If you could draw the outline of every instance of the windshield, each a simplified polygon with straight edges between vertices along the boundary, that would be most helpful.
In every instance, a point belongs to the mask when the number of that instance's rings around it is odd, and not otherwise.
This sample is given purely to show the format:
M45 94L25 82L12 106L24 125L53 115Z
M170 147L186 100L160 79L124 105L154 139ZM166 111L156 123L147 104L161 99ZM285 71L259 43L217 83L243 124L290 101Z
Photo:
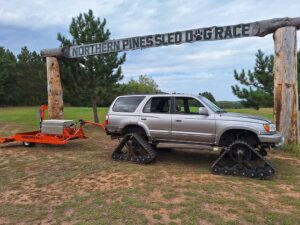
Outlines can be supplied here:
M198 98L204 102L210 109L216 113L219 113L226 112L220 108L212 102L206 98L202 96L198 96Z

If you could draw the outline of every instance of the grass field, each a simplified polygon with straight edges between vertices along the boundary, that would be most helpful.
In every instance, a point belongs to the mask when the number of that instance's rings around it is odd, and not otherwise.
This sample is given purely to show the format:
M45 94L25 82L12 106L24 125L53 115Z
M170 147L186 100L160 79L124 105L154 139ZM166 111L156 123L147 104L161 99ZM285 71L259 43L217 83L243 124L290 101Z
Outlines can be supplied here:
M86 132L90 138L86 140L76 140L64 146L56 146L38 145L34 148L24 148L21 144L13 143L0 146L0 224L139 224L239 224L299 224L300 218L300 158L289 152L272 152L269 158L276 167L277 173L272 179L265 181L233 177L216 176L211 174L210 169L211 164L217 157L217 153L189 150L180 150L176 149L168 151L160 150L156 162L145 166L112 161L110 156L117 142L111 140L98 128L87 127ZM0 136L37 128L37 107L0 108ZM91 119L92 110L88 108L66 108L65 117L69 119ZM232 111L259 114L272 118L272 109L263 109L259 111L253 111L248 110L229 110ZM106 109L101 107L100 114L103 121ZM297 146L288 146L290 150Z

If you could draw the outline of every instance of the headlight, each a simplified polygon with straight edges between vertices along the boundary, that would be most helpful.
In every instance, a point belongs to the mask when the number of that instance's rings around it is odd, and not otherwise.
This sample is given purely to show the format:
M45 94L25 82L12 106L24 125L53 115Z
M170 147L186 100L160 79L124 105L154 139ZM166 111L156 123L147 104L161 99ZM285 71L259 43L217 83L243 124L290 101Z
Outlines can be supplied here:
M265 132L276 132L276 126L273 124L265 124L263 125L265 130L267 131Z

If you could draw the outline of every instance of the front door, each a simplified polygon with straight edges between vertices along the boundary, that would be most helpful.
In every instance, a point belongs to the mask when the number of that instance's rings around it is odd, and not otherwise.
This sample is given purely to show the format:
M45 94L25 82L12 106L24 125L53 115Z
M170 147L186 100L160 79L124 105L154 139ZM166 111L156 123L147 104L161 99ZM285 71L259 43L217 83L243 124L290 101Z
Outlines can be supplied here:
M204 107L198 99L190 97L175 97L174 112L172 116L172 138L177 140L194 142L209 143L213 143L215 139L215 119L214 115L199 115L199 107Z

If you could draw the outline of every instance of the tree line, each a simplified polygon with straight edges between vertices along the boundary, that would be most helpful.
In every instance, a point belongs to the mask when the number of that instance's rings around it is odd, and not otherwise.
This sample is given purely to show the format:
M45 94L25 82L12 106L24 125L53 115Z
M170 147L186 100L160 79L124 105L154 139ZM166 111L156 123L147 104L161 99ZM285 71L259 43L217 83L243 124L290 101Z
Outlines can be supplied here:
M47 83L46 66L42 57L35 51L31 52L27 47L22 48L20 53L16 55L11 51L0 46L0 106L32 106L44 104L47 104ZM92 106L92 94L89 88L89 82L88 77L80 77L79 74L74 73L65 69L62 62L63 71L61 75L64 94L64 101L67 105L78 106ZM97 103L102 106L108 106L115 97L119 95L145 93L156 93L160 92L159 88L155 81L150 77L146 75L141 75L136 79L131 79L125 83L115 83L110 86L111 90L108 94L103 91L107 86L98 86L102 89L103 94L101 96L101 92L97 93Z
M47 103L47 86L46 69L45 64L39 54L35 51L31 52L26 47L22 48L20 54L14 55L10 50L0 47L0 106L6 106L35 105Z

